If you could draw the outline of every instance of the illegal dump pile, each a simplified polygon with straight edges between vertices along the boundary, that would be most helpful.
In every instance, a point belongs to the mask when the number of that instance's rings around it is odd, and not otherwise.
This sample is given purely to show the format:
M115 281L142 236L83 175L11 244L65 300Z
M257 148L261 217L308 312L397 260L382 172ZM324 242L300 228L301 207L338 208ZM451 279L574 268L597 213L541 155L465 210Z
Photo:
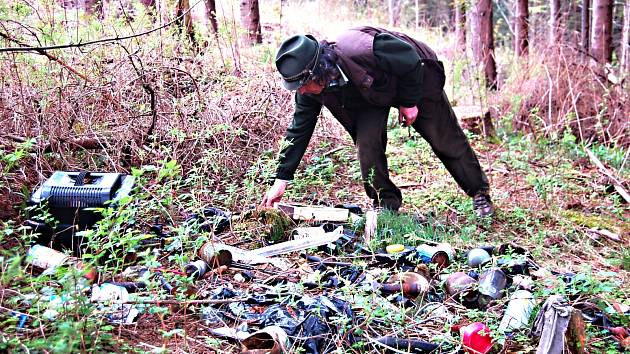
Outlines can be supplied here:
M487 353L500 350L545 353L562 353L565 347L573 353L583 353L589 345L586 330L595 328L610 350L622 350L629 347L627 306L608 302L596 293L617 284L594 284L587 274L559 273L541 267L527 250L513 243L456 249L429 231L432 220L415 215L394 214L383 211L363 211L356 205L325 207L278 204L275 209L250 209L235 213L210 206L178 223L163 224L156 221L145 233L128 232L134 241L109 239L98 244L99 234L117 227L138 228L136 217L124 214L133 210L134 199L143 199L138 177L114 174L56 172L31 198L31 216L20 230L33 241L25 257L2 259L3 277L12 274L10 269L29 269L32 279L29 286L17 287L30 280L15 277L15 290L3 289L2 318L4 333L13 335L15 340L4 345L8 350L19 348L20 341L43 348L45 340L58 340L54 347L61 351L130 350L129 346L157 351L181 347L176 338L181 337L189 353L207 351L263 353L304 352L308 353L349 352L452 352ZM409 224L419 232L393 237L389 225L396 222ZM146 343L146 331L162 331L162 343ZM194 235L193 242L182 242L181 233Z

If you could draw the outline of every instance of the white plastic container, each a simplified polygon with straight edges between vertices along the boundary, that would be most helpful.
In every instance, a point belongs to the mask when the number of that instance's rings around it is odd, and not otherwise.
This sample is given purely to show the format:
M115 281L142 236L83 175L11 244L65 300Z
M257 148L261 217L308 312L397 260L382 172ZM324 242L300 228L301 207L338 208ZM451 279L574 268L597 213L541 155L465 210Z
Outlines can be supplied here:
M499 331L509 331L518 329L527 325L533 309L535 305L535 298L531 292L524 290L518 290L512 294L501 322L499 326Z

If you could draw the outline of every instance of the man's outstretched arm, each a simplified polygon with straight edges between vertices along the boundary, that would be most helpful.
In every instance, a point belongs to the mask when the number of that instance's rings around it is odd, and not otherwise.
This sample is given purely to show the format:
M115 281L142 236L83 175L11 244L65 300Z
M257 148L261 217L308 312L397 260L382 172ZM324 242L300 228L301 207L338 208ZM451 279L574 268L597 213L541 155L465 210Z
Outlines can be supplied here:
M271 207L275 203L281 200L289 181L293 179L298 166L305 152L314 131L322 105L320 102L309 96L295 93L295 109L293 121L287 129L285 140L289 143L280 153L279 162L274 185L265 192L262 199L261 206Z

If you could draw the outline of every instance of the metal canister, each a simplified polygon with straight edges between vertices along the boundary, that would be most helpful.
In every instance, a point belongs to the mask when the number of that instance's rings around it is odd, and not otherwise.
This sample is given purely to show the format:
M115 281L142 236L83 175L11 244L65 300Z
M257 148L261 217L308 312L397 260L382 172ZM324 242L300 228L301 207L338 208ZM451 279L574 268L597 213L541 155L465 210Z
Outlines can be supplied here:
M91 282L94 282L98 276L96 269L91 267L88 267L77 258L69 256L61 252L45 246L37 245L33 245L27 252L27 257L26 261L30 264L34 266L45 270L45 272L52 272L56 268L63 265L74 265L76 268L84 271L83 277Z
M528 325L530 316L535 305L535 298L531 292L524 290L519 290L513 293L508 304L503 317L499 326L499 330L504 331L515 330Z
M454 248L448 243L440 243L435 246L437 250L443 251L446 253L449 259L449 263L455 260L456 254L456 252Z
M497 268L490 268L485 271L480 275L479 280L479 285L478 289L480 294L480 302L486 303L492 300L500 299L503 295L503 290L505 289L507 282L507 278L505 274L501 269Z
M191 276L196 280L203 276L208 270L208 266L205 261L201 260L195 260L197 261L190 262L186 265L184 269L187 276Z
M445 284L446 292L457 300L460 301L465 301L471 303L477 301L478 297L478 294L475 288L476 281L470 276L463 272L455 272L448 276Z
M65 263L69 260L70 256L63 253L54 249L39 245L33 245L27 252L27 257L26 261L30 264L39 268L47 270L48 269L53 269Z
M467 258L469 267L476 268L482 266L490 261L491 257L489 253L485 250L481 248L476 248L469 251Z
M424 244L416 247L416 252L417 256L421 262L426 264L430 263L434 263L438 265L438 267L445 268L450 264L450 260L449 255L445 249L432 246Z
M211 268L209 269L214 269L224 265L229 266L231 263L233 258L232 254L229 250L220 248L215 246L214 242L208 242L202 246L199 251L199 257Z
M396 274L387 279L386 284L382 284L380 291L392 293L390 290L394 292L402 291L406 295L416 296L427 292L430 287L429 281L425 277L420 274L412 272L401 272L403 273Z

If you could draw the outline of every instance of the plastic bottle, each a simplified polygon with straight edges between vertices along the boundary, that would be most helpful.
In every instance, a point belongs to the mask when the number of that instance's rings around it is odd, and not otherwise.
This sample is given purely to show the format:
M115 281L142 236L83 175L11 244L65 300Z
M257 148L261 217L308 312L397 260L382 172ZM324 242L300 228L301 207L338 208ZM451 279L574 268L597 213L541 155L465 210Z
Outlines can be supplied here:
M343 234L343 226L339 226L334 231L325 233L321 235L312 236L288 241L276 244L250 251L251 254L268 257L307 249L324 245L338 240Z

